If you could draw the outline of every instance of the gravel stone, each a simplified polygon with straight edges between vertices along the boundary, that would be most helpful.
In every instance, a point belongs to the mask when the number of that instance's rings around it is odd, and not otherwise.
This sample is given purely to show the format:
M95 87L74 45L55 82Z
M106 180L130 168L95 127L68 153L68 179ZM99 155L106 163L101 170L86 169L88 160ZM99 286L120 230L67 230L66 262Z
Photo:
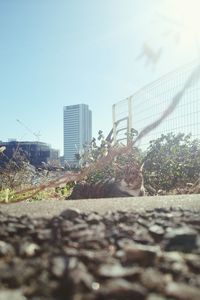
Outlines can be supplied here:
M129 245L123 248L125 254L124 257L125 260L131 262L139 262L143 264L149 265L153 262L156 257L157 253L159 253L159 247L144 245L139 245L135 243L132 243L132 245Z
M163 288L164 288L166 283L166 279L165 275L164 275L160 272L152 268L148 268L142 273L141 280L141 281L145 287L152 291L162 292Z
M128 268L123 267L119 264L115 263L117 264L112 265L106 264L101 265L98 271L98 275L104 277L116 278L119 277L128 277L138 275L141 273L141 268L136 267Z
M23 295L21 290L20 289L16 290L8 290L4 289L6 290L0 290L0 300L27 300L27 298Z
M21 245L20 246L20 253L23 257L23 255L27 257L32 257L36 255L37 255L38 251L39 253L40 248L37 244L33 243L26 242Z
M81 213L80 210L72 208L71 209L67 209L63 211L60 215L62 217L67 220L73 221L75 219L79 217L80 217Z
M187 227L182 227L180 228L174 229L168 232L165 237L166 241L165 246L165 250L168 251L174 250L178 250L186 252L191 251L191 250L196 248L197 246L197 232L193 229L191 229Z
M52 269L51 267L52 274L59 278L59 277L63 277L61 276L63 275L66 268L66 260L65 258L60 256L61 257L54 257L52 260Z
M167 296L174 297L175 299L182 300L199 300L200 298L200 289L195 287L190 287L186 284L182 283L174 283L174 282L168 284L165 291Z
M145 288L138 284L134 283L130 283L122 279L117 279L115 280L111 280L106 282L105 286L99 289L99 294L101 295L100 299L116 299L116 300L120 299L133 300L131 299L138 300L143 300L145 299L147 295L147 291Z
M14 255L15 251L14 247L11 245L3 241L0 241L0 258L1 256Z
M157 224L153 225L149 228L149 230L150 234L156 239L158 239L156 240L162 239L163 236L165 232L162 226L156 225Z
M147 300L166 300L166 298L162 296L157 294L152 293L148 295Z

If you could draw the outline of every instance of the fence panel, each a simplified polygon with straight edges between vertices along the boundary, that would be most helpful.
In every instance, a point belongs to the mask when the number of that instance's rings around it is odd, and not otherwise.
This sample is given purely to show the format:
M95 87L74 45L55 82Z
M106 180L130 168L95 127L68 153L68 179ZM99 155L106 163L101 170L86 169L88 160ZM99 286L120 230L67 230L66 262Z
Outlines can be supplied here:
M116 132L116 140L124 140L127 136L130 126L140 132L148 125L157 120L167 108L176 94L181 91L185 83L193 71L200 62L196 61L180 68L179 69L164 76L143 88L130 97L115 104L113 111L113 126L117 125ZM141 140L140 147L144 149L149 145L149 141L157 138L161 136L161 134L165 134L172 132L176 134L181 132L187 134L191 133L193 138L200 138L200 80L197 80L186 90L182 97L180 102L174 111L156 128ZM119 119L126 118L130 121L124 123L120 122L118 123ZM119 131L117 129L124 128L126 125L126 129ZM131 100L131 106L130 103L130 98Z

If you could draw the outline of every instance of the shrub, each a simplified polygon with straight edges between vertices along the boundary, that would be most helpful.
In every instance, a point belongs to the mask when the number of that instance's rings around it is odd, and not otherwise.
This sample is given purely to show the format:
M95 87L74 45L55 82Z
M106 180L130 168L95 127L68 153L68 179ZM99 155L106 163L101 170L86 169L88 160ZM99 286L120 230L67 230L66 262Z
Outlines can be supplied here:
M83 169L91 164L95 164L102 158L107 156L109 152L116 151L117 155L108 162L102 169L94 168L87 176L86 180L90 183L95 183L106 180L111 179L115 176L116 165L122 166L133 161L141 163L141 151L132 145L134 138L137 134L137 130L136 132L133 128L129 137L130 143L127 152L127 146L118 143L117 145L113 146L111 141L104 137L103 132L99 129L97 141L94 137L90 144L85 146L84 152L82 156L77 156L81 163ZM123 153L123 148L124 150L125 153Z
M33 172L33 168L29 163L26 158L25 155L18 150L17 150L13 152L13 156L10 160L2 151L0 154L0 189L19 189L23 186L22 185L26 183L32 174Z
M167 191L171 190L178 187L184 187L186 183L193 183L199 178L200 170L200 140L197 139L193 140L191 139L191 135L186 135L182 133L176 134L170 133L166 135L162 134L161 137L155 140L151 141L146 153L144 169L144 176L145 184L150 186L157 191L160 189Z

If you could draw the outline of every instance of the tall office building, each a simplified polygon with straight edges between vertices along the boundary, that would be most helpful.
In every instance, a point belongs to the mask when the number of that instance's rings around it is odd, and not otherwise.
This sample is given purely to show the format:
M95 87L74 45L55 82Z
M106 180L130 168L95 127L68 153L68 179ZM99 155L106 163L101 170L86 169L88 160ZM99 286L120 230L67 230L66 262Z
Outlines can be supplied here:
M92 138L92 113L87 104L79 104L77 105L64 106L63 116L64 118L64 159L70 164L77 164L77 161L74 154L81 153L82 149L85 144L90 142Z

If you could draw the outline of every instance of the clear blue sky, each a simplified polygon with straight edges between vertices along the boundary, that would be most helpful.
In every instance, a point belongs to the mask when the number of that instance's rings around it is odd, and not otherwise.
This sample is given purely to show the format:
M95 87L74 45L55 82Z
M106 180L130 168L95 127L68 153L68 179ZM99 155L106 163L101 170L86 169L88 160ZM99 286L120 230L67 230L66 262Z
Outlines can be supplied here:
M18 119L33 131L41 134L40 140L49 143L54 147L63 151L63 106L80 103L85 103L89 105L93 114L93 136L97 136L98 129L102 129L106 134L110 131L112 124L112 104L136 92L139 88L178 66L195 58L196 50L188 39L187 33L183 38L181 43L177 45L168 38L164 34L172 24L161 17L180 17L175 3L180 4L180 0L66 0L0 0L0 126L0 140L7 141L8 137L20 140L35 140L35 136L15 120ZM135 60L141 52L144 43L148 44L156 53L162 45L163 49L161 58L155 68L145 64L145 57Z

